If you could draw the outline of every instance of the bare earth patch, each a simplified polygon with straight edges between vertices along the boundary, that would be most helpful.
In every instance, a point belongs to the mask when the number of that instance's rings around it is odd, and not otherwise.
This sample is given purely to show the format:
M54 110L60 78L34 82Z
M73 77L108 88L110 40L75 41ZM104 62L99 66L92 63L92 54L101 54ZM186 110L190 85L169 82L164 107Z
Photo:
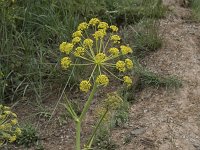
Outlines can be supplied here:
M188 22L187 19L190 14L190 10L183 8L180 2L172 0L164 0L164 4L169 6L172 11L165 19L160 20L160 34L162 35L164 44L162 48L156 52L151 54L145 58L143 64L148 68L155 72L166 75L169 74L176 75L183 80L183 87L175 91L171 90L146 88L137 96L137 103L131 106L130 115L130 119L126 128L122 129L115 129L112 136L116 143L120 145L120 150L200 150L200 74L200 24Z

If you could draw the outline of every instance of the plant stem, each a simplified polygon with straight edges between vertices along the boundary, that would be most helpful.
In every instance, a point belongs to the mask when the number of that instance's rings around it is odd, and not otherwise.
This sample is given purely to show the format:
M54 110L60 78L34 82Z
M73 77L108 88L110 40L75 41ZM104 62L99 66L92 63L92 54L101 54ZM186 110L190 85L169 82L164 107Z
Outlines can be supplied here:
M76 124L76 150L81 150L81 140L80 142L81 134L81 122L79 120L75 122Z
M89 97L87 101L84 106L83 110L80 116L79 121L81 122L84 118L92 102L94 95L96 92L97 88L97 84L95 82L94 85Z
M94 129L92 134L87 144L88 148L91 148L93 141L95 135L103 120L108 112L108 108L101 117L96 126L95 125L95 129Z

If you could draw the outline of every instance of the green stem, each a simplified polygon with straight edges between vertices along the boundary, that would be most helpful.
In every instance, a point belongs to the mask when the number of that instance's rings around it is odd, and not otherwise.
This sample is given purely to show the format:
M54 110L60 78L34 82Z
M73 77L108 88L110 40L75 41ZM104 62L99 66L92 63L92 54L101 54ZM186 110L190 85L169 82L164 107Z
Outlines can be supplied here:
M91 137L90 138L90 139L87 144L88 148L91 148L93 141L95 135L102 122L105 117L105 115L108 113L108 109L106 109L105 113L102 115L99 121L95 127L95 128L93 132Z
M81 139L80 141L81 135L81 122L79 120L75 122L76 124L76 150L81 150Z
M79 119L80 119L80 122L83 120L92 102L94 95L96 92L97 88L97 84L95 82L94 85L89 97L87 101L84 106L84 107Z

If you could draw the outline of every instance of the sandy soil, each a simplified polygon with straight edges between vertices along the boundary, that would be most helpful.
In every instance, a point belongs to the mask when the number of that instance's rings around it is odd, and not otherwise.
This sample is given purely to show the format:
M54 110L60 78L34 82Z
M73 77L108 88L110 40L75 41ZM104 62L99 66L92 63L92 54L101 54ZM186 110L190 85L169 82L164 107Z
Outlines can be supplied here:
M119 150L200 150L200 74L200 24L187 21L190 14L190 10L183 7L181 1L169 0L163 0L164 4L168 6L172 10L165 19L160 20L160 34L162 35L164 44L162 48L156 52L151 54L145 58L144 65L151 70L165 75L169 74L176 75L183 80L183 87L177 90L171 90L146 88L142 92L138 94L137 99L138 102L131 106L130 115L130 119L127 126L123 129L117 129L113 131L112 137L120 146Z

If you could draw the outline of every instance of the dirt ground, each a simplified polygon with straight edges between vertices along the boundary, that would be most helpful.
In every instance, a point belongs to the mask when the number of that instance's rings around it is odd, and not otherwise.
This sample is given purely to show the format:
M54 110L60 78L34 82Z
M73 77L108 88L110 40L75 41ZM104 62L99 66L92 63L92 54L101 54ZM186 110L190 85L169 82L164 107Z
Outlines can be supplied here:
M143 63L146 67L155 72L166 75L176 75L183 80L183 87L176 90L157 89L147 88L137 95L137 103L131 106L129 123L124 129L117 129L112 132L112 137L120 146L119 150L200 150L200 74L200 24L187 20L191 13L188 8L183 7L184 5L181 1L169 0L163 0L164 4L168 6L171 11L164 19L160 20L160 33L163 38L163 42L164 44L162 48L146 57Z

